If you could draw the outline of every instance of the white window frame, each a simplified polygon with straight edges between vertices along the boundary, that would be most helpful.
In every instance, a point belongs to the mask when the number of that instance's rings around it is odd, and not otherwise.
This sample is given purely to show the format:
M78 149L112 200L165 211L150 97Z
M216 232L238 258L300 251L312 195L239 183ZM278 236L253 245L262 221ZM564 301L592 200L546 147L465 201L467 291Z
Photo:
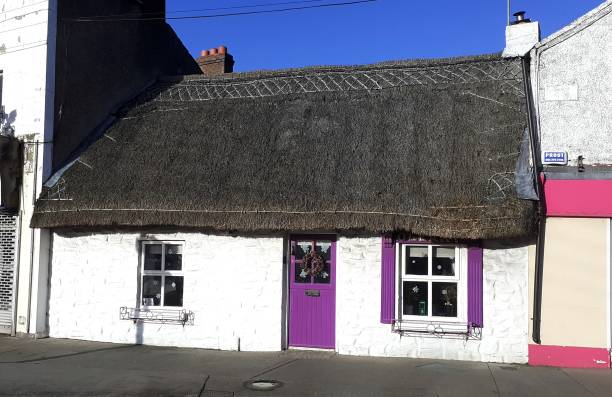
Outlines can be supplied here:
M427 324L444 323L456 323L461 329L467 326L467 298L468 294L467 275L467 247L459 245L449 244L436 244L412 242L398 243L395 245L396 263L396 277L397 287L395 288L396 296L396 318L401 323L413 323L415 330L422 328L417 324L421 324L426 330ZM457 282L457 317L432 316L432 282ZM408 315L403 314L403 281L413 281L428 282L428 316ZM455 276L437 276L431 275L432 267L432 259L433 247L455 248ZM405 260L407 247L428 247L428 275L405 275Z
M165 241L155 240L141 240L141 253L139 283L139 307L155 309L156 308L183 309L185 306L165 306L165 276L176 276L183 277L183 302L184 304L185 286L184 257L185 245L185 241L163 240ZM161 276L161 297L159 306L152 305L152 306L145 305L143 301L143 278L146 276ZM161 270L144 270L145 260L145 245L162 245L162 257ZM182 270L165 270L165 254L167 245L181 245L182 267L181 265Z

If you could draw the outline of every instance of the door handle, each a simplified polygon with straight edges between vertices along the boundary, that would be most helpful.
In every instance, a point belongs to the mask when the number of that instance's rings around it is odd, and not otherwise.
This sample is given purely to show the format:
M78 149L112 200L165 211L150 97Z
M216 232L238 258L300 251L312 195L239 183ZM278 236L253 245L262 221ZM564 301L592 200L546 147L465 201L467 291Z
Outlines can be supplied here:
M320 295L320 290L306 290L305 293L306 296L315 297L319 297Z

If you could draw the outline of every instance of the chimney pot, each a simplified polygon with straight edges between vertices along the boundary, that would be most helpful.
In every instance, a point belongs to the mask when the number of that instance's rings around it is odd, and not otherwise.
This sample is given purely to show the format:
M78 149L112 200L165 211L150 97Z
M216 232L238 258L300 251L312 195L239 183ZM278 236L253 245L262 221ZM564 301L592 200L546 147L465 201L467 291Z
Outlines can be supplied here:
M234 61L232 55L229 54L226 46L221 45L216 48L209 48L211 49L201 51L201 56L196 60L203 74L209 76L214 76L233 72Z
M517 24L531 22L530 19L526 19L525 16L525 11L519 11L513 14L513 17L514 15L516 19L511 23L513 24Z

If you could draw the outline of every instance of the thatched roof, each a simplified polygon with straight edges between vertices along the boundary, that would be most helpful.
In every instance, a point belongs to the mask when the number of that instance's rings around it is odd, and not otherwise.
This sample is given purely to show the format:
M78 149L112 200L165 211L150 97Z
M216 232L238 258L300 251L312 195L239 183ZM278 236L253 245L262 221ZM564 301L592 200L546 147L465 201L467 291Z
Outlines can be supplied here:
M514 173L521 136L526 125L525 102L520 61L488 56L460 59L400 62L354 67L332 67L229 75L217 78L191 76L159 84L125 109L115 124L75 162L54 177L36 205L32 226L46 228L184 227L210 231L262 232L351 231L372 233L402 231L428 237L481 239L527 237L533 232L534 203L516 198L514 187Z

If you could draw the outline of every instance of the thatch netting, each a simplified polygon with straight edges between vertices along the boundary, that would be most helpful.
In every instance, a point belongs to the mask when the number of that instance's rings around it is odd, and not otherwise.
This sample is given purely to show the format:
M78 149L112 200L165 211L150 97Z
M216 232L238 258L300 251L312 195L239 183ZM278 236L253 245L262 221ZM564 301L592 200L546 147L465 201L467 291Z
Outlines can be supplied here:
M118 121L53 182L37 202L32 226L47 228L100 228L121 226L144 227L186 227L217 231L258 232L354 231L374 233L400 231L430 237L470 239L527 237L534 231L534 203L516 198L514 174L521 136L527 122L520 62L492 56L452 60L385 64L362 67L313 69L240 75L214 79L187 77L175 83L161 83L130 106Z

